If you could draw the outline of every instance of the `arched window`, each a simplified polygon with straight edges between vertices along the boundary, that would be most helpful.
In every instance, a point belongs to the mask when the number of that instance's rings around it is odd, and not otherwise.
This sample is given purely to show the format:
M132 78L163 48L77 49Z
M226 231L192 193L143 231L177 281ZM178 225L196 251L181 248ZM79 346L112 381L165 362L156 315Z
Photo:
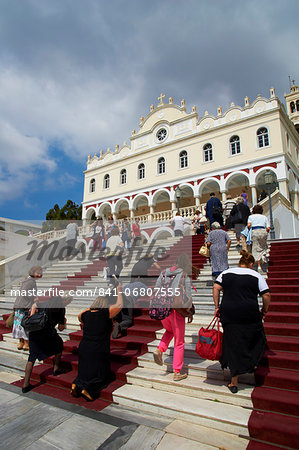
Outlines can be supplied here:
M162 157L158 159L158 166L157 168L158 174L162 174L165 173L166 170L165 159L166 158Z
M213 152L212 145L209 143L208 143L204 145L203 150L203 158L204 162L208 162L213 160Z
M298 112L299 110L299 100L297 100L296 103L296 108Z
M110 187L110 175L108 174L107 173L104 177L104 189L109 189Z
M93 179L95 178L91 179L90 184L90 190L91 194L93 192L95 192L95 179Z
M230 147L231 155L235 155L241 153L240 140L239 136L235 136L237 135L230 137Z
M180 162L180 168L184 168L188 167L188 156L187 151L183 150L185 151L181 151L179 156Z
M120 173L120 183L122 184L126 184L127 180L127 176L126 169L122 169Z
M145 164L141 163L138 167L138 171L137 175L138 179L144 179L145 177Z
M296 109L295 104L296 103L292 102L291 101L290 106L291 113L294 113Z
M258 129L257 133L258 143L258 147L261 148L269 145L269 137L267 128L263 127L259 129Z

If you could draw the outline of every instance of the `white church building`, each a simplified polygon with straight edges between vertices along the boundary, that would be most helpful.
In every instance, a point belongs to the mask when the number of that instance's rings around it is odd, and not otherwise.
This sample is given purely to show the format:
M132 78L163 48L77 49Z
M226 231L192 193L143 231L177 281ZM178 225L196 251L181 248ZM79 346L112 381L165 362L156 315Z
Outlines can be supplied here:
M116 145L115 150L100 151L99 155L89 156L85 173L83 207L82 217L85 224L94 217L106 218L111 215L116 219L138 217L147 236L151 235L151 227L167 225L178 207L183 216L190 217L196 209L203 209L212 191L224 202L228 193L234 198L244 189L248 196L249 207L256 204L259 193L266 188L265 173L270 171L273 177L271 186L274 223L277 238L296 237L299 233L298 215L299 207L299 88L293 83L289 93L285 95L286 109L275 93L275 89L271 87L269 99L259 95L252 102L245 96L243 106L232 105L225 111L219 106L215 115L207 112L200 118L194 105L189 113L183 100L177 106L171 96L166 102L165 95L161 94L157 106L151 105L147 115L140 117L138 130L131 131L130 144ZM268 198L264 201L264 213L269 216Z

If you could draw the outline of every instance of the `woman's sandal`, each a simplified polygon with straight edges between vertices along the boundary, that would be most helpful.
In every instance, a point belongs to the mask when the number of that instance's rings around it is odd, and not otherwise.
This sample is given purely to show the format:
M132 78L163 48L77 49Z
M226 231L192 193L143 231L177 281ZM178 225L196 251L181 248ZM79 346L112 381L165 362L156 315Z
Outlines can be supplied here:
M22 387L22 393L26 393L33 389L34 387L33 385L29 384L28 386L24 387Z
M82 397L86 398L84 399L88 401L92 401L94 400L88 392L84 389L81 392Z
M81 393L80 392L76 384L72 384L71 390L70 393L72 396L72 397L77 398L79 397Z
M238 391L238 387L234 385L233 386L227 385L228 389L234 394L236 394Z

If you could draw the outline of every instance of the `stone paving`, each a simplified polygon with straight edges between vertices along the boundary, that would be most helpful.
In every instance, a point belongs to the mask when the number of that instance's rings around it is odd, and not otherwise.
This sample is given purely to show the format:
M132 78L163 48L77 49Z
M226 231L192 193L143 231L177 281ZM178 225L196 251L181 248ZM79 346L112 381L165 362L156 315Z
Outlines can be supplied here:
M113 404L100 413L32 392L23 395L18 387L0 381L0 436L1 448L9 449L52 450L82 450L100 449L119 450L132 450L136 449L149 450L166 450L175 446L181 450L226 448L231 449L245 449L248 441L235 436L234 438L229 434L215 430L211 434L211 429L185 422L180 420L148 414L144 414L131 408L127 409L119 405ZM10 374L5 374L8 382Z

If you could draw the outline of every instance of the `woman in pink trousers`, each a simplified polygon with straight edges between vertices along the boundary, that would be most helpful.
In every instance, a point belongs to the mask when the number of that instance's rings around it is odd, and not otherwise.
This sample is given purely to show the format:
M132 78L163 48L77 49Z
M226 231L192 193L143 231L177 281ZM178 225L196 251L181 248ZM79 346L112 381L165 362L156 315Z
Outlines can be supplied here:
M190 276L192 273L192 265L189 258L186 254L182 254L177 259L175 265L162 272L157 280L156 287L162 289L164 285L169 283L169 276L172 280L169 287L174 296L174 301L172 310L169 316L162 320L162 325L166 330L156 350L153 354L154 360L158 365L163 365L163 354L167 349L172 339L174 338L173 367L174 374L173 381L179 381L184 379L188 376L187 373L181 373L184 360L185 332L185 318L188 317L188 323L192 323L192 318L194 311L192 307L191 287L191 281ZM180 289L181 295L175 295Z

